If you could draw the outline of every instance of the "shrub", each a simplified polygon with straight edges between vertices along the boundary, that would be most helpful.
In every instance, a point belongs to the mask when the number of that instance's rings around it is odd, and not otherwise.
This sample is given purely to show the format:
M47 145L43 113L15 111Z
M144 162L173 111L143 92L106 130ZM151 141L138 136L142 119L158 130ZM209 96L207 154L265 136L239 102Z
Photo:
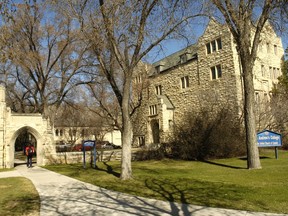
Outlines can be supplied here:
M223 108L217 111L210 112L207 108L198 113L190 113L185 117L186 121L182 124L175 128L174 136L169 146L171 149L170 156L177 159L190 160L204 160L210 158L224 158L238 156L245 154L245 146L243 130L241 126L240 118L236 118L228 108Z

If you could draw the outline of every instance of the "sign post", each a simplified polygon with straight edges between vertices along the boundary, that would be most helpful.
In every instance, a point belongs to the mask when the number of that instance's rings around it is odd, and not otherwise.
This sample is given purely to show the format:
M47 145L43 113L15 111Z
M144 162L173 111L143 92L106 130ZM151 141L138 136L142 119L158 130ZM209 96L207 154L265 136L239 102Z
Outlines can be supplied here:
M264 130L264 131L257 133L257 141L258 147L275 147L275 158L278 159L278 147L281 146L282 146L282 138L281 134L268 130Z
M84 141L82 146L83 150L83 168L86 169L86 164L85 151L85 147L88 146L93 147L93 168L96 168L96 145L95 141L89 140L85 141ZM92 152L91 153L92 155Z

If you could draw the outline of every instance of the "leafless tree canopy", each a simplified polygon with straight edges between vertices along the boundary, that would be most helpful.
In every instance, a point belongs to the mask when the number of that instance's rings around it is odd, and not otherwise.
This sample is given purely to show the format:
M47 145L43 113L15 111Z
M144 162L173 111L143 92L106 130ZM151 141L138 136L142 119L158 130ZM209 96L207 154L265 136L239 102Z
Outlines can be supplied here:
M13 19L6 20L1 27L1 39L0 43L2 48L1 65L2 74L4 74L2 82L6 84L9 95L11 99L11 105L14 111L21 112L40 112L53 119L53 115L61 103L72 89L76 86L90 81L90 76L83 76L87 71L87 64L85 60L85 54L88 47L79 39L79 29L75 28L73 21L58 14L53 12L47 14L48 5L44 3L26 3L15 5L15 12L11 15Z

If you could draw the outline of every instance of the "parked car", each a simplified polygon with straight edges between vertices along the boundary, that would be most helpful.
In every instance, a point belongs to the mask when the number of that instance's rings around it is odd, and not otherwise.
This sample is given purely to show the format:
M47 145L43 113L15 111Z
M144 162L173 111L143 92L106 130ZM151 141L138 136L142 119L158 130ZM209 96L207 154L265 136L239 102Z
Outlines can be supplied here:
M104 144L102 148L105 149L121 149L121 146L113 144L114 143L108 143Z
M106 144L110 144L109 143L108 141L96 141L96 149L103 149Z
M81 144L77 144L73 146L72 151L83 151L83 145ZM89 146L85 146L85 151L89 151L93 149L93 147Z
M59 144L61 145L56 145L56 152L70 152L71 150L71 146L73 145L69 144Z

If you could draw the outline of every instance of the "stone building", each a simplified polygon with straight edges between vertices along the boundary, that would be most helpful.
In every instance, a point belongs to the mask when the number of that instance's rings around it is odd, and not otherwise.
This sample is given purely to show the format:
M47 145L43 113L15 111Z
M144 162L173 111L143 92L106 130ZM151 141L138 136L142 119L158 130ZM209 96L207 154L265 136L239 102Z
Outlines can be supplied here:
M174 124L178 124L185 119L185 113L198 110L215 102L231 108L236 115L241 115L243 106L243 83L241 75L241 68L235 44L232 36L227 25L222 25L212 19L209 23L205 31L196 44L181 50L153 64L153 71L148 75L149 87L144 93L142 105L137 114L134 131L134 144L139 146L147 144L167 142ZM262 34L256 61L254 67L254 76L255 100L269 99L272 86L277 83L277 79L281 74L281 59L284 53L281 40L273 30L271 26L267 23Z

